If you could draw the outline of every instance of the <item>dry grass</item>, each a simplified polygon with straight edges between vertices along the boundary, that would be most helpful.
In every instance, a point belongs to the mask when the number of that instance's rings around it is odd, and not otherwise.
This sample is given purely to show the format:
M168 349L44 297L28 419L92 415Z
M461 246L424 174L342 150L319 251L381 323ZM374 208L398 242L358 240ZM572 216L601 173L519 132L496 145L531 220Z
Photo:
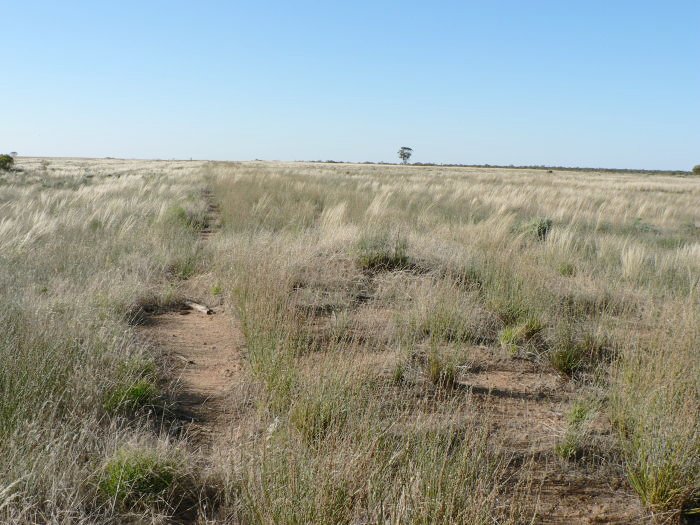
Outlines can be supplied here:
M605 420L612 419L619 439L606 454L625 466L628 481L651 511L664 518L694 505L698 496L698 376L697 334L688 329L672 335L664 325L697 326L699 269L695 254L700 236L694 204L700 193L698 179L594 173L546 173L542 171L260 164L212 167L210 176L224 213L225 230L219 237L217 250L228 255L216 270L246 325L252 371L266 387L264 410L284 423L289 439L305 440L317 462L352 450L346 440L358 426L363 429L401 425L392 431L400 450L416 439L416 427L401 426L429 399L456 399L447 392L460 384L460 372L475 360L473 346L504 347L510 355L562 371L581 395L596 391ZM489 474L489 485L503 489L509 479L503 470L490 470L513 450L496 446L471 458ZM341 522L376 515L380 507L390 521L400 514L383 499L371 506L347 503ZM553 452L568 457L577 456L566 441L589 439L581 424L573 424ZM488 494L460 504L466 513L485 506L485 515L499 515ZM369 474L380 460L360 457L364 466L347 465L348 475ZM272 508L263 492L246 492L248 504ZM534 497L520 486L508 487L496 497ZM447 516L444 521L477 522L476 514ZM474 420L460 420L460 431L470 433L479 428ZM375 361L356 366L358 355L382 355ZM408 515L407 521L438 521L444 518ZM370 485L367 477L357 493L367 498ZM252 521L268 522L280 519L266 515ZM327 374L343 376L325 384ZM443 426L451 418L434 417ZM399 480L385 481L394 490Z
M620 476L658 519L677 519L681 510L699 505L700 455L700 299L700 224L696 208L700 195L699 179L650 175L424 167L242 163L215 164L19 159L20 174L3 175L0 181L0 283L4 332L0 337L0 458L0 519L10 522L115 521L137 514L144 521L163 520L213 475L218 481L217 505L206 514L225 523L525 523L548 511L537 503L541 456L580 477ZM141 392L144 383L167 388L154 374L153 354L135 339L128 323L139 303L166 304L177 299L181 279L211 271L218 296L237 309L246 336L249 395L232 432L237 439L219 452L226 460L202 474L203 457L154 421L166 396L149 391L146 407L133 402L104 406L115 392ZM482 393L465 379L497 365L500 369L561 373L566 400L560 427L538 440L525 436L531 423L514 413L505 424L492 413L506 402ZM103 487L126 451L179 484L146 483L152 490L133 506ZM206 184L221 207L223 226L204 249L197 240L206 208L200 193ZM595 411L581 416L573 398L594 399ZM600 437L606 450L577 452Z
M157 368L148 350L136 340L129 326L141 304L165 304L178 298L178 284L167 278L167 269L187 254L196 253L196 235L171 218L170 210L177 205L196 213L201 209L201 166L186 163L176 164L21 159L18 163L23 172L4 175L0 187L0 388L0 519L3 523L96 522L122 521L109 496L100 491L101 470L120 449L140 443L146 448L159 447L162 458L174 450L166 431L153 420L162 411L163 399L157 388ZM168 509L161 507L150 513L154 519Z

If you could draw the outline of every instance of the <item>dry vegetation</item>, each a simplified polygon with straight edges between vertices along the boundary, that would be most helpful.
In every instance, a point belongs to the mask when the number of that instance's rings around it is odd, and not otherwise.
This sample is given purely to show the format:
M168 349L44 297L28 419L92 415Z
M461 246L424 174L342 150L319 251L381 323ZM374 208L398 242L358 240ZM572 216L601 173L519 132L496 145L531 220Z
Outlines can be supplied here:
M21 171L0 176L0 360L0 522L167 522L172 518L223 523L554 523L677 521L700 505L700 180L693 177L494 169L304 164L153 162L17 159ZM177 304L194 279L207 283L209 299L220 297L243 325L245 372L233 389L230 431L210 447L195 446L172 409L178 387L166 362L136 335L133 325L150 313ZM198 232L207 227L205 188L220 207L222 228L205 243Z

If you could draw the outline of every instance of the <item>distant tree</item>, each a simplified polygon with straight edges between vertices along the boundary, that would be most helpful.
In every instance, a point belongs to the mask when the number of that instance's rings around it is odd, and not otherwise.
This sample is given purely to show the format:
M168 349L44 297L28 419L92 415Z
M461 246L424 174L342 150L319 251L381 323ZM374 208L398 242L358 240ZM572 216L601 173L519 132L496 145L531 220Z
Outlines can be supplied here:
M0 170L3 171L9 170L13 166L14 162L14 158L13 157L9 155L3 154L4 155L0 155Z
M413 148L402 146L398 152L399 157L403 163L404 164L406 164L412 155L413 150L411 149Z
M696 174L700 175L700 163L699 165L695 165L692 170L694 174Z
M14 158L18 156L18 153L14 151L12 152L10 152L10 156Z

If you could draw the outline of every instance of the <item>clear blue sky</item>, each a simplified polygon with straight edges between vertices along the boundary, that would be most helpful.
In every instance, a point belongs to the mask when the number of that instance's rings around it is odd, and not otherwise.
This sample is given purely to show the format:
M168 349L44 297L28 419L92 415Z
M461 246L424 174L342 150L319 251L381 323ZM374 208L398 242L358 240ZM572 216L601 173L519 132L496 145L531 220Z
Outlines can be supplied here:
M0 151L15 150L25 155L232 159L315 159L394 161L400 145L412 146L418 162L566 165L682 169L700 163L700 1L552 0L398 2L214 1L0 1Z

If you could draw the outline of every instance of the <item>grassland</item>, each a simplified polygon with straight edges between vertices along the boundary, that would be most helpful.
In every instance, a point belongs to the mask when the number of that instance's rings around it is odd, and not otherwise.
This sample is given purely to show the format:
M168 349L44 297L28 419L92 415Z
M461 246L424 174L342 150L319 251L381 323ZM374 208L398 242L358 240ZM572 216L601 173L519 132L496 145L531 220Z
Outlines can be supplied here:
M152 162L106 160L18 159L19 172L0 174L0 360L0 521L22 523L166 523L172 520L229 523L495 523L678 522L700 504L700 178L648 174L332 164ZM134 325L191 295L195 286L200 299L222 301L245 335L244 372L232 386L230 429L209 447L196 446L177 416L178 385L171 364L139 335ZM217 204L221 228L205 242L199 232L207 228L207 199Z

